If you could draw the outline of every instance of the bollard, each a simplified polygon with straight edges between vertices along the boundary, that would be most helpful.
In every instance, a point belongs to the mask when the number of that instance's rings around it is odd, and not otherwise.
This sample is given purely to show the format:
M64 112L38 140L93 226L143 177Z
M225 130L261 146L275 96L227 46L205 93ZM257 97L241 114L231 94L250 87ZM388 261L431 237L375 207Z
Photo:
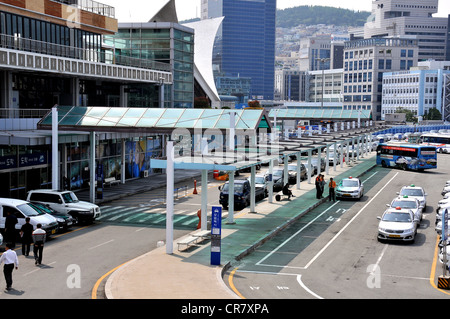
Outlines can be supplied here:
M197 229L200 229L201 227L201 210L200 208L197 212L197 217L198 215L199 221L197 227Z
M193 194L198 194L197 189L197 182L198 181L194 180L194 189Z

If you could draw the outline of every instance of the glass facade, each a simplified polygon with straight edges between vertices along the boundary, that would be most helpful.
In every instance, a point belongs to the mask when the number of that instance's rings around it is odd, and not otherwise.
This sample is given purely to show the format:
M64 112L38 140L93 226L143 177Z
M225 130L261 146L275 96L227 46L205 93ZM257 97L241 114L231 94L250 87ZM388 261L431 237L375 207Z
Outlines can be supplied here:
M179 25L170 23L149 23L147 24L140 24L138 28L134 28L133 25L119 26L119 30L117 34L113 36L105 36L105 43L114 47L116 56L124 56L166 63L171 65L174 80L172 85L165 85L165 94L164 103L166 108L192 108L194 101L194 30ZM141 85L136 86L130 86L129 102L129 107L157 107L151 103L156 100L147 97L157 97L156 92L150 92Z
M65 56L77 58L85 58L82 56L74 56L74 54L86 54L86 51L78 51L70 50L70 48L77 48L86 50L91 53L96 53L89 56L99 58L99 54L101 49L101 35L63 25L56 24L42 20L35 19L6 12L0 11L0 33L2 36L0 43L2 47L13 48L17 48L23 50L30 50L52 55ZM34 40L34 42L21 41L24 39L29 40ZM30 48L25 47L29 44Z
M208 5L208 18L225 16L216 41L213 55L216 73L222 76L239 76L251 78L253 98L259 99L272 100L274 91L274 79L275 73L274 69L275 57L275 34L276 0L209 0Z

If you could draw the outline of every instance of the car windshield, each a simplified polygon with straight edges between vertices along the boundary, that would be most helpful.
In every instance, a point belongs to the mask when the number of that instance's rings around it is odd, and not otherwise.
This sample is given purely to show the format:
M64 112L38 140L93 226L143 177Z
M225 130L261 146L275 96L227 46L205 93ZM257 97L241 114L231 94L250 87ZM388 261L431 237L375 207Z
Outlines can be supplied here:
M409 209L413 208L417 208L417 202L413 201L409 201L397 200L393 202L391 206L394 207L409 208Z
M296 171L297 170L297 166L295 165L289 165L288 168L288 170L292 171Z
M423 191L420 189L403 189L400 194L400 195L405 196L423 196Z
M63 193L62 196L64 200L65 203L74 203L79 201L76 195L72 192L66 192L68 193Z
M265 178L263 177L255 177L255 184L264 184L265 182Z
M45 214L41 211L35 208L32 204L28 203L27 204L23 204L16 207L23 213L23 214L29 217L42 215Z
M245 184L234 184L234 191L237 192L242 192L243 188L243 185ZM229 191L229 183L225 183L227 184L224 184L223 191Z
M53 212L50 208L45 205L37 203L29 203L29 207L30 206L39 211L43 213L45 213L52 214Z
M410 214L405 213L401 213L393 212L391 213L387 213L384 215L382 220L384 221L395 222L412 222Z
M274 176L282 176L283 174L283 170L274 170L273 173Z
M358 186L358 181L354 180L343 180L342 182L342 186L345 187L358 187L359 185Z

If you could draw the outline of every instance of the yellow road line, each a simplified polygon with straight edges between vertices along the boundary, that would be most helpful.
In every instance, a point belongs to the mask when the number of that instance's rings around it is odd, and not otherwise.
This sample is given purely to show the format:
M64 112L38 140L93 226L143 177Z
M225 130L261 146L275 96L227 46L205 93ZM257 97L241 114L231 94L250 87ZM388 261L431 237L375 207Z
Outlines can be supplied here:
M97 292L98 288L103 280L119 268L127 263L127 262L124 263L116 267L108 272L98 279L92 290L91 295L91 299L97 299Z
M228 280L230 286L233 291L242 299L246 299L236 288L234 285L233 281L233 277L238 268L235 268L230 274Z
M437 262L439 250L438 243L439 245L439 236L437 236L435 248L434 255L431 272L430 275L430 283L432 287L436 289L445 294L450 295L450 293L437 287L434 281L435 279L435 275Z

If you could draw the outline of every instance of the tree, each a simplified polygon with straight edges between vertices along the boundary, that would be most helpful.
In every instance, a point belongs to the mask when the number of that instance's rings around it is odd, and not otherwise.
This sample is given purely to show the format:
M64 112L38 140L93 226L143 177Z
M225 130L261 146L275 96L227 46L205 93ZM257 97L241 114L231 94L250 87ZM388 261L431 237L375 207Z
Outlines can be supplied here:
M414 112L410 110L402 108L397 108L396 112L399 113L406 113L406 122L410 122L417 123L418 121L418 120Z
M440 111L436 108L435 107L428 110L430 111L426 112L425 113L423 119L426 120L442 120L442 115Z

